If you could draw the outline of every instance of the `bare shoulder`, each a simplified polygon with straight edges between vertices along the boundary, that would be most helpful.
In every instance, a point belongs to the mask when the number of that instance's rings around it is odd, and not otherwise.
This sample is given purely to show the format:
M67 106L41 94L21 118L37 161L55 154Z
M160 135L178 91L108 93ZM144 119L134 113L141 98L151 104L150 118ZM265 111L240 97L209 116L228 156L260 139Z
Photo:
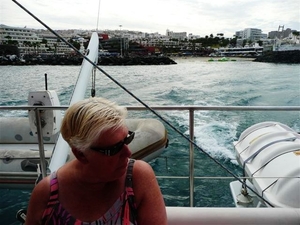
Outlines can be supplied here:
M140 160L136 160L134 164L133 171L133 188L135 197L135 201L137 208L137 220L138 224L149 225L158 224L163 225L167 225L167 218L165 206L163 197L158 183L154 172L151 166L146 162Z
M32 198L35 198L33 197L37 196L39 201L44 200L48 201L50 194L50 178L51 177L47 176L38 183L33 190L32 194Z
M140 160L135 160L134 167L133 166L134 170L133 168L134 175L143 175L143 176L147 175L151 176L155 174L154 173L152 168L147 162Z
M133 179L134 181L138 180L139 186L143 184L144 182L148 185L149 185L149 181L151 180L156 182L156 179L155 174L151 166L147 162L140 160L136 160L134 164L133 171Z
M31 195L28 208L27 210L26 221L25 225L29 225L40 224L41 219L44 211L46 209L47 205L50 195L50 177L48 176L41 180L34 188Z
M133 171L133 186L137 201L138 204L140 202L138 201L143 201L145 197L147 198L149 194L149 190L152 193L156 193L157 195L161 195L159 186L154 172L151 166L146 162L140 160L136 160L134 164Z
M133 183L135 191L135 192L139 192L139 194L143 194L142 193L147 191L150 188L156 187L158 186L154 171L153 170L151 166L146 162L141 160L136 160L133 167Z

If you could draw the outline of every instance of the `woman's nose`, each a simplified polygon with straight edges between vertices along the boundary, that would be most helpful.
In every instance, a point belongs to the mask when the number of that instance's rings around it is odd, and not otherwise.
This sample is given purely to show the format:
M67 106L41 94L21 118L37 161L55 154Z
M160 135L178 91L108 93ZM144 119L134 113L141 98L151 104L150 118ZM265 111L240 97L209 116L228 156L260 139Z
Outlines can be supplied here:
M132 154L128 146L129 145L124 144L123 148L121 152L123 156L128 157L128 158L131 157Z

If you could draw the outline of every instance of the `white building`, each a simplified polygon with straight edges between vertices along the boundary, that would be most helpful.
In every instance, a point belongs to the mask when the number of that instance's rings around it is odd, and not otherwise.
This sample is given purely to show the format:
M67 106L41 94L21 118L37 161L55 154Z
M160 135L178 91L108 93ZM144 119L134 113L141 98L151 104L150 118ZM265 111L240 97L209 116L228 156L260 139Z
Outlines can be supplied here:
M16 41L18 47L21 53L37 53L52 52L56 51L56 53L70 53L74 51L66 44L64 42L58 41L58 38L47 31L42 31L26 28L14 27L8 26L1 24L0 27L0 44L6 43L10 41ZM64 37L67 38L69 37Z
M0 43L5 43L11 41L16 41L16 42L21 53L28 52L34 52L38 49L42 50L46 50L44 45L42 44L42 40L32 29L26 28L12 27L1 24L0 27Z
M53 52L62 54L63 53L73 53L74 51L73 49L68 46L65 42L63 42L57 37L53 34L49 32L43 32L38 34L40 38L46 40L46 42L47 52L53 53ZM71 37L72 36L65 36L59 35L61 36L66 40L68 41Z
M166 36L172 39L174 39L183 40L187 38L187 32L175 32L168 30L166 30Z
M236 37L247 40L256 41L267 38L267 34L263 34L261 29L255 28L247 28L241 31L237 31L235 35L236 35Z

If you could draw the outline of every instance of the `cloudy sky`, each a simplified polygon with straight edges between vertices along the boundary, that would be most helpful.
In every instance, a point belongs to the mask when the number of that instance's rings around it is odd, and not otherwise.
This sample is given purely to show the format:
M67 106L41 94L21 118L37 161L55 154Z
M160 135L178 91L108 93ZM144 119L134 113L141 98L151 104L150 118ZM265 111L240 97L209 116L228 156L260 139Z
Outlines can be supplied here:
M236 31L246 28L260 28L264 34L278 29L279 25L284 25L284 29L289 28L300 31L300 0L146 0L55 0L16 0L46 24L53 29L97 29L101 30L108 29L112 30L119 29L122 24L122 29L146 32L157 32L164 35L167 29L176 32L185 32L203 36L212 34L223 33L225 37L232 37ZM44 28L16 4L11 0L0 0L0 24L11 26L34 28ZM99 19L98 21L98 9L100 8Z

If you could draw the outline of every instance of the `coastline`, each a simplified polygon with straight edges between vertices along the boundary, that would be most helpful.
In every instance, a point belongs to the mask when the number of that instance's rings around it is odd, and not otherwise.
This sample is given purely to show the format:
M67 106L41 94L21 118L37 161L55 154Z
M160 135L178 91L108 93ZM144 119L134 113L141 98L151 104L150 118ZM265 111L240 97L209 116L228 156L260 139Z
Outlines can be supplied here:
M300 50L293 50L289 51L269 51L263 52L263 55L257 57L254 61L259 62L279 63L295 64L299 64L300 62Z
M215 56L211 57L207 56L196 56L192 55L184 56L139 56L123 57L111 56L99 57L98 65L113 66L140 65L171 65L186 59L201 59L201 61L216 62L224 62L247 61L258 62L275 63L298 64L300 63L300 50L295 50L291 51L269 51L263 52L262 56L252 57L228 56L229 57ZM11 58L9 57L0 57L0 66L11 65L23 66L30 65L81 65L82 61L82 57L74 55L51 55L45 56L27 55L22 60L16 57Z
M25 56L23 60L16 57L12 58L6 57L2 57L0 60L0 66L11 65L25 66L28 65L81 65L83 57L79 56L69 55L54 55L42 56L31 55L29 56ZM98 57L98 65L109 65L113 66L126 65L171 65L177 63L169 57L165 56L145 56L123 57L106 56L104 57Z

